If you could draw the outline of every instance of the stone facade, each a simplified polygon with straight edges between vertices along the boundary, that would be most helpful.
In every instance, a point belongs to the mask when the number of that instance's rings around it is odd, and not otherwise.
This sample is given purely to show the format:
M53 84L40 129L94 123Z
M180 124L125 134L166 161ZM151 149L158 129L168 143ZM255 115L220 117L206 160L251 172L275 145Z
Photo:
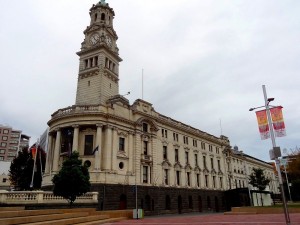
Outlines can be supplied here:
M229 140L226 136L217 137L156 112L151 103L138 99L132 104L123 96L119 95L118 82L119 63L122 59L118 56L117 35L113 28L114 10L103 0L90 8L91 23L84 32L85 36L80 52L76 53L80 56L80 61L76 99L75 105L58 110L52 114L48 123L49 127L48 150L46 168L43 183L45 189L50 188L52 184L51 179L59 170L65 157L73 151L78 151L83 162L89 164L90 180L92 184L92 191L99 191L99 209L115 209L136 208L136 203L150 214L154 213L200 211L217 211L225 209L224 191L229 189L229 173L226 160L232 153Z

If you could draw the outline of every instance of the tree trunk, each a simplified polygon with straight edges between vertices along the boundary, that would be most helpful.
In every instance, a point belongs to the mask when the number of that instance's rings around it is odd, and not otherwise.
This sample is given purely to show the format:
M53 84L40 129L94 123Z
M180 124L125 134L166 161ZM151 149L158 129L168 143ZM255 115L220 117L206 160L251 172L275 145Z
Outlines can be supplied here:
M263 201L262 192L261 194L261 200L262 206L264 206Z

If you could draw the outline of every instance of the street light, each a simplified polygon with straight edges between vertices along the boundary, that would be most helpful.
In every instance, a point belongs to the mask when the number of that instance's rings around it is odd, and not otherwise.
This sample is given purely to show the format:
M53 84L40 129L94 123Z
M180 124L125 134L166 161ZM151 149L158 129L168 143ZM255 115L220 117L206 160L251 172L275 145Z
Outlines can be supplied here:
M272 159L274 159L276 163L276 167L278 175L280 187L282 198L284 211L285 215L286 223L288 225L290 225L290 221L289 214L288 210L284 193L282 178L281 172L280 169L280 162L278 158L280 155L274 153L279 150L280 153L280 148L278 147L276 147L275 137L272 124L270 112L270 107L269 103L272 101L274 101L274 98L267 98L267 95L265 85L262 85L265 103L265 105L263 106L252 108L249 109L249 111L252 111L256 109L264 107L266 110L268 122L268 126L269 126L272 143L273 148L270 152L270 156L272 152ZM273 107L275 106L270 106Z

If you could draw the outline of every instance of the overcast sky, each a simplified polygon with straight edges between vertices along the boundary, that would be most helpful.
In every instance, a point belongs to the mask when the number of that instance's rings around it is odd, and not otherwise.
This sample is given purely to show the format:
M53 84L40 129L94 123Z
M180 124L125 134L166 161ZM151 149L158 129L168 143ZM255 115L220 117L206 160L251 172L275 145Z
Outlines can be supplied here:
M150 102L158 112L216 136L224 135L229 137L232 146L236 145L247 154L269 161L269 150L272 146L271 140L260 140L255 113L249 112L249 108L264 105L262 85L266 85L268 97L275 97L274 105L282 105L286 128L287 136L276 139L277 145L287 149L294 149L299 144L300 130L300 106L299 102L300 90L300 0L233 0L229 1L205 0L106 0L115 11L114 28L119 36L118 43L120 57L124 60L120 64L120 94L131 93L128 97L131 104L138 98L142 98L142 68L144 72L144 100ZM90 23L89 10L96 0L51 0L1 0L0 15L1 76L0 87L0 124L5 124L21 130L35 141L45 130L53 112L59 109L75 104L79 57L75 53L79 51L84 38L83 31Z

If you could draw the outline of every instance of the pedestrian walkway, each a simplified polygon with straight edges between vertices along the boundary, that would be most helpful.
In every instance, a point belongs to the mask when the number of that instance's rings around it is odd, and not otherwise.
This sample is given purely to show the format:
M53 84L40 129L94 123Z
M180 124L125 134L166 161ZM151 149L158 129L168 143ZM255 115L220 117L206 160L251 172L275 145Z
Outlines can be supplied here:
M193 214L183 214L179 215L175 215L158 217L146 217L145 219L133 220L129 220L113 223L115 225L176 225L286 225L285 218L283 214L266 214L244 215L234 215L212 214L201 214L197 215ZM291 225L300 225L300 213L290 214ZM112 225L112 223L106 223L105 225Z

